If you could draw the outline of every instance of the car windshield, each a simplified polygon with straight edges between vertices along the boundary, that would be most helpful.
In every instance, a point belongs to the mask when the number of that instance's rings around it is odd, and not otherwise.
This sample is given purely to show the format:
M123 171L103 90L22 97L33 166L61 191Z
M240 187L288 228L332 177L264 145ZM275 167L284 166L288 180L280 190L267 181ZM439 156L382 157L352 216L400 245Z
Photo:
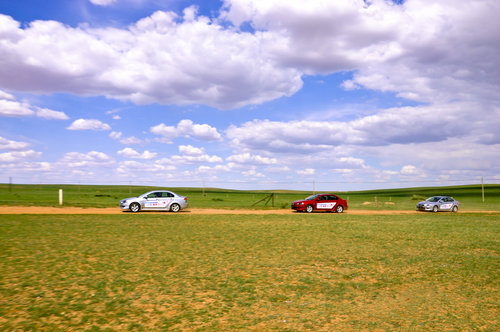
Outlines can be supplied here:
M427 199L426 200L426 201L431 202L436 202L440 200L440 197L431 197Z
M315 194L317 195L312 195L306 198L305 200L313 200L319 196L320 195Z

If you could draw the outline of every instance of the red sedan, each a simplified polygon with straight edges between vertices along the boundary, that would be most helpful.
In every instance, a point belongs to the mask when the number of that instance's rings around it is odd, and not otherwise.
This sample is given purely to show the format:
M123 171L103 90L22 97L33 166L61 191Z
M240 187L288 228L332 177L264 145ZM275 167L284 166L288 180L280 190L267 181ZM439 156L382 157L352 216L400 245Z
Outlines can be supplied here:
M333 194L317 194L308 197L305 199L292 202L291 208L299 212L303 212L304 211L310 213L314 211L324 211L342 213L343 211L348 209L347 201Z

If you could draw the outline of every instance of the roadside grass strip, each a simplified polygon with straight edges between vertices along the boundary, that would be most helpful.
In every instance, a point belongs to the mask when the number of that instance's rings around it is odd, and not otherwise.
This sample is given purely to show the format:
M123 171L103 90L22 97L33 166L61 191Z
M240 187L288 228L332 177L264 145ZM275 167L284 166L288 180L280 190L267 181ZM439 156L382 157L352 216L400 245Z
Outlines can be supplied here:
M162 329L211 331L244 329L248 330L315 331L350 330L463 330L499 331L499 282L500 216L460 213L456 214L382 215L373 216L337 214L251 215L0 215L0 330L147 330Z

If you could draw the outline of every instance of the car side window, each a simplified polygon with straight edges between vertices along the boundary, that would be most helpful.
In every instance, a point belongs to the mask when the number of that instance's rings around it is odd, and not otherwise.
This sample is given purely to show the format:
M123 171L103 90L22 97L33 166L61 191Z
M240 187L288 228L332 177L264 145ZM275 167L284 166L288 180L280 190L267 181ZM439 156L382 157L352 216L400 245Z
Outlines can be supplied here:
M156 193L151 193L147 195L146 198L155 198L156 197Z

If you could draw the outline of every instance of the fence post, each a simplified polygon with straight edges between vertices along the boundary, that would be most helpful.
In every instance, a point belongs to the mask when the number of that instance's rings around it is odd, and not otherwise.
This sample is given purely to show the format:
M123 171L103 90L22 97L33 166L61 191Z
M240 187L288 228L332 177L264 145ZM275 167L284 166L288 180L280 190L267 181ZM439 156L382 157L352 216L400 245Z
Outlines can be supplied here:
M482 201L484 204L485 200L484 185L484 179L485 178L481 177L482 189Z
M63 205L63 189L59 189L59 205Z

